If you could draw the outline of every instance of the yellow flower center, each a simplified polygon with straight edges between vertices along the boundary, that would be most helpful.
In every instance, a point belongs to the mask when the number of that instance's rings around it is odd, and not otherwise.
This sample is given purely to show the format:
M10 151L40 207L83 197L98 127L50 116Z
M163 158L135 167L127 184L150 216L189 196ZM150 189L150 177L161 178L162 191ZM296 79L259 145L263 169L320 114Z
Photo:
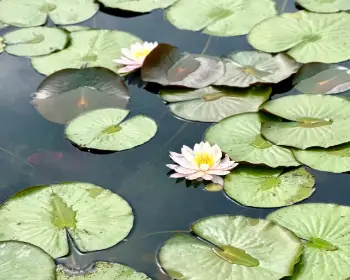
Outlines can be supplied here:
M142 50L138 50L134 52L134 55L138 61L139 60L145 58L151 51L147 49L140 49Z
M200 153L197 152L195 155L194 161L199 168L202 164L205 164L209 166L209 168L213 166L215 162L214 156L212 154L204 153L206 152Z

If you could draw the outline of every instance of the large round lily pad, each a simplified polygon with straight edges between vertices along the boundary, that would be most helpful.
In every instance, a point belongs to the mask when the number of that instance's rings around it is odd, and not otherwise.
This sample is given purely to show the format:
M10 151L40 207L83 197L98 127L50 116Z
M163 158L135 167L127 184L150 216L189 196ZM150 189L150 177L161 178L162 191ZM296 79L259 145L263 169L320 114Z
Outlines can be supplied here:
M350 2L347 0L297 0L297 3L306 9L314 12L321 13L333 13L341 11L345 11L350 10Z
M94 269L82 275L70 275L65 272L65 268L61 265L57 266L57 280L152 280L148 276L143 273L135 271L135 270L127 266L115 263L97 262L95 265Z
M179 117L189 120L207 122L217 122L229 116L249 112L257 112L261 104L263 104L269 97L272 91L270 87L257 86L245 89L235 88L229 88L211 87L212 86L195 90L179 89L168 89L162 90L160 95L163 100L170 103L169 107L172 113Z
M289 77L299 69L299 64L297 63L291 58L283 54L279 54L275 56L265 53L253 51L242 51L234 53L224 60L225 66L225 74L220 80L215 83L215 85L222 85L238 87L248 87L253 84L258 83L277 83Z
M277 14L277 11L275 2L271 0L237 0L233 1L221 0L212 1L202 0L179 0L172 6L168 10L166 15L168 20L177 28L182 29L196 31L203 30L204 33L217 36L233 36L247 34L254 25L265 19Z
M24 0L2 0L0 3L0 20L8 24L19 27L26 27L39 26L45 24L48 17L56 24L72 24L84 21L90 18L98 11L99 7L97 3L93 0L30 0L32 1Z
M51 256L46 253L41 249L33 245L22 242L14 241L7 241L3 242L0 242L0 272L1 270L0 279L3 280L55 280L55 264Z
M251 45L256 49L267 52L274 53L285 51L297 61L303 63L315 62L334 63L344 61L350 59L350 14L344 12L335 14L323 14L309 13L304 11L300 11L296 13L288 13L273 17L266 20L255 26L248 35L248 39Z
M137 12L149 12L156 9L163 9L168 7L178 0L99 0L99 2L103 3L106 7L115 8Z
M44 27L35 27L29 28L21 29L7 33L4 37L4 40L6 44L6 51L11 54L19 56L36 56L45 55L51 53L55 51L64 49L68 41L68 34L64 31L58 28Z
M333 96L304 94L300 95L287 96L270 101L262 105L263 110L288 120L284 122L265 122L262 127L262 134L270 141L278 145L292 146L297 148L304 149L311 147L322 147L326 148L348 142L350 141L350 134L347 128L350 120L350 103L348 100Z
M70 34L71 40L71 45L67 48L59 52L39 57L32 58L32 64L35 69L42 74L49 75L60 70L70 68L78 68L99 66L111 69L113 71L117 72L119 67L113 60L122 56L121 49L125 47L127 48L132 44L140 41L140 39L128 33L114 30L86 30L84 31L78 31Z
M0 240L21 240L39 246L55 258L64 256L69 252L66 231L70 233L80 251L86 252L105 249L115 245L127 236L133 225L133 215L131 207L124 199L110 191L89 183L76 182L53 185L33 187L22 191L13 196L0 207Z
M277 280L292 274L294 266L298 260L301 253L301 243L293 233L285 229L267 221L238 216L229 216L221 215L202 219L192 225L192 230L200 239L185 235L178 235L168 240L161 248L159 254L160 264L173 279L182 279L193 280L197 279L206 280L241 279Z
M303 280L336 279L348 279L350 276L350 246L349 242L350 236L350 208L348 207L330 204L316 204L304 204L292 206L280 209L269 215L268 219L294 232L300 238L304 241L304 250L300 262L296 268L295 274L292 279Z
M143 144L150 140L156 134L157 128L155 121L150 118L143 115L136 116L124 122L122 122L130 112L126 110L113 108L109 108L91 111L83 114L74 119L67 125L65 133L67 138L72 142L82 148L86 148L93 149L111 151L120 151L130 149Z
M262 122L269 120L269 117L260 113L245 113L227 118L210 127L205 134L204 139L212 144L216 144L235 161L242 162L247 162L260 165L266 165L271 167L286 166L297 166L301 164L296 160L290 150L286 148L277 146L268 141L261 136L260 131Z

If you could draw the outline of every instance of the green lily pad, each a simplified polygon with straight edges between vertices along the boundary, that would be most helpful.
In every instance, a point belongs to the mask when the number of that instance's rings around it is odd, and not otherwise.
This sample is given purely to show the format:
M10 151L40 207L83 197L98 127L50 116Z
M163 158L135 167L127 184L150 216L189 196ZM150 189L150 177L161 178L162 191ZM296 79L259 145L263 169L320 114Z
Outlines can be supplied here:
M66 26L61 26L61 28L71 33L71 32L84 31L92 29L92 28L88 26L74 25L70 25Z
M346 0L297 0L297 3L306 9L310 11L316 12L319 13L335 13L337 12L350 10L350 2Z
M103 3L105 7L116 8L130 11L139 12L143 12L141 13L149 12L156 9L163 9L168 7L178 0L99 0L99 2Z
M304 251L300 262L296 268L295 274L291 279L304 280L335 279L348 279L350 276L350 246L349 242L350 234L350 208L348 207L331 204L324 204L312 203L310 204L304 204L296 205L280 209L267 216L268 219L294 232L300 238L304 241Z
M313 147L322 147L326 148L348 142L350 141L350 135L348 132L347 126L350 120L350 102L345 99L333 96L304 94L300 95L287 96L270 101L262 105L261 109L270 113L289 120L285 122L268 122L264 123L261 130L263 135L270 141L277 145L290 146L302 149Z
M283 169L273 169L261 167L257 167L253 168L249 167L240 167L233 170L230 174L225 177L224 190L229 197L243 205L262 208L280 207L290 205L301 201L311 196L315 190L314 187L315 181L312 175L309 173L302 167L283 173Z
M242 52L233 53L228 59L224 59L225 67L226 68L224 76L220 80L215 83L215 85L222 85L240 87L248 87L253 84L258 83L277 83L289 77L299 69L299 64L294 61L294 60L283 54L279 54L275 56L265 53L253 51L240 51Z
M70 68L74 68L93 67L97 66L104 67L116 72L117 72L120 67L112 60L121 57L121 49L125 47L127 48L132 44L136 42L140 42L140 39L126 32L111 30L88 30L84 31L79 31L71 33L71 45L67 48L59 52L39 57L35 57L31 59L33 67L40 73L48 75L60 70Z
M204 33L217 36L234 36L247 34L254 25L268 18L277 14L277 11L275 2L271 0L237 0L233 1L221 0L212 1L202 0L193 0L189 1L185 0L179 0L167 10L166 16L170 23L180 29L196 31L203 30Z
M257 112L261 104L268 100L272 91L270 87L264 87L258 86L244 89L236 88L225 88L211 87L212 86L195 90L179 89L172 90L168 89L162 90L160 95L163 100L170 103L169 108L173 114L184 119L188 120L206 122L217 122L227 117L241 113L252 112Z
M135 271L135 270L127 266L115 263L101 262L97 262L93 270L90 271L85 274L81 275L70 275L65 272L65 268L61 265L57 265L57 280L87 280L85 279L94 280L103 280L101 279L110 280L152 280L148 276L143 273Z
M246 113L227 118L210 127L205 134L204 139L212 144L216 144L235 161L240 162L247 162L260 165L266 165L271 167L286 166L298 166L301 164L296 161L291 151L287 148L276 146L262 137L260 133L262 122L269 120L269 116L259 113Z
M44 25L49 17L56 25L73 24L82 22L90 18L98 11L99 7L97 3L93 0L77 0L73 1L67 0L37 0L33 1L21 0L2 0L0 3L0 20L7 24L19 27L30 27Z
M9 25L4 23L0 21L0 29L8 27Z
M66 230L71 234L79 250L85 252L106 249L118 243L128 235L133 225L133 215L131 207L124 199L110 191L89 183L75 182L33 187L22 191L13 196L0 207L0 240L15 240L24 241L39 246L55 258L67 255L69 250L67 240Z
M157 130L157 125L151 118L141 115L136 116L124 122L122 122L130 112L126 110L113 108L109 108L105 109L95 110L83 114L74 119L67 125L65 133L67 138L72 142L82 148L86 148L93 149L111 151L120 151L130 149L143 144L153 138Z
M55 264L51 256L46 253L41 249L35 246L26 243L15 241L6 241L4 242L0 242L0 270L1 272L0 279L5 280L21 280L25 279L30 280L55 280Z
M44 27L35 27L31 28L25 28L10 32L4 35L4 40L6 44L6 51L11 54L19 56L39 56L49 54L55 51L64 49L68 41L68 34L62 30L58 28Z
M333 63L345 61L350 59L350 14L343 12L335 14L323 14L309 13L304 11L300 11L296 13L288 13L269 18L255 26L248 35L248 40L255 49L271 53L276 53L285 51L298 62L305 63L314 62Z
M108 69L99 67L91 67L93 68L75 69L67 69L56 72L45 79L39 86L33 97L32 103L38 112L47 120L57 123L65 124L82 113L97 109L108 108L112 107L117 108L125 108L130 98L127 87L121 77L114 72Z
M293 150L293 153L297 160L304 164L309 166L314 169L318 170L331 172L335 173L339 173L346 172L350 171L350 143L345 144L325 149L323 148L312 148L305 150Z
M265 220L261 220L238 216L221 215L202 219L193 224L191 230L200 238L195 238L184 234L175 236L168 240L161 248L159 254L160 264L173 279L180 279L193 280L197 279L206 280L241 279L277 280L292 274L294 266L298 260L301 253L301 244L297 237L289 231Z

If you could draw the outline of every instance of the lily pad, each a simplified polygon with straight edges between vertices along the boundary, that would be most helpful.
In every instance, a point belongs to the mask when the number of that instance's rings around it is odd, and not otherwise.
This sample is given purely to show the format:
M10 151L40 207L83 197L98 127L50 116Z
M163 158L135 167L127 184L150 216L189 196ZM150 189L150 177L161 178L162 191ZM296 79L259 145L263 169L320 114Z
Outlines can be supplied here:
M310 204L304 204L296 205L280 209L268 215L268 219L294 232L300 238L304 241L304 251L300 262L297 266L295 274L291 279L306 280L331 279L348 279L350 276L350 247L349 243L350 231L350 208L348 207L331 204L324 204L312 203Z
M335 13L337 12L350 10L350 2L347 0L297 0L297 3L306 9L310 11L316 12L319 13Z
M224 63L218 57L190 54L180 54L179 50L175 47L167 44L159 44L146 58L141 69L142 80L148 82L154 82L165 86L167 85L182 86L192 88L202 88L211 85L220 79L224 74Z
M136 116L124 122L122 122L129 113L129 111L115 108L107 108L84 113L73 120L67 125L65 133L67 138L72 142L82 148L112 151L120 151L130 149L143 144L153 138L157 130L157 125L152 119L143 115Z
M169 108L173 114L184 119L188 120L206 122L217 122L227 117L241 113L252 112L257 112L261 104L268 100L272 91L270 87L257 86L243 89L237 88L227 88L211 87L212 86L195 90L179 89L172 90L168 89L162 90L160 95L163 100L170 103Z
M105 249L115 245L126 237L132 228L134 219L131 207L124 199L110 191L89 183L75 182L33 187L22 191L13 196L0 207L0 240L15 240L24 241L39 246L55 258L67 255L69 250L67 240L66 230L70 233L80 251L85 252Z
M116 8L130 11L139 12L143 12L141 13L149 12L156 9L163 9L168 7L178 0L99 0L99 2L103 3L105 7Z
M274 53L285 51L298 62L305 63L314 62L333 63L345 61L350 59L350 14L343 12L335 14L323 14L309 13L304 11L300 11L296 13L288 13L269 18L255 26L248 35L248 39L250 43L254 48L265 52Z
M46 253L41 249L35 246L26 243L15 241L6 241L4 242L0 242L0 270L1 272L0 279L5 280L21 280L25 279L30 280L55 280L55 264L51 256Z
M275 2L271 0L237 0L233 1L221 0L212 1L202 0L179 0L172 6L168 10L166 15L171 24L180 29L196 31L203 30L204 33L217 36L234 36L247 34L254 25L268 18L277 14L277 11Z
M4 41L3 37L0 36L0 55L5 49L5 44L2 42Z
M309 173L302 167L283 173L283 169L273 169L261 167L240 167L233 170L230 174L225 177L224 189L227 195L241 204L248 206L263 208L281 207L293 204L301 201L311 196L315 190L314 187L315 181L312 175Z
M140 41L140 39L128 33L114 30L87 30L85 31L78 31L70 34L71 40L71 45L67 48L59 52L39 57L32 58L32 65L38 72L43 74L48 75L60 70L70 68L76 68L93 67L98 66L108 68L113 71L117 72L120 67L112 60L121 57L121 48L128 47L132 44Z
M33 1L21 0L2 0L0 3L0 20L7 24L19 27L30 27L44 25L49 17L56 25L73 24L82 22L92 17L99 9L99 5L93 0L37 0Z
M33 97L32 103L40 114L46 119L53 122L64 124L81 114L81 113L97 109L108 108L112 107L117 108L125 108L130 98L127 87L122 79L114 72L108 69L99 67L81 69L67 69L56 72L45 79L39 86Z
M238 87L248 87L253 84L258 83L277 83L289 77L299 69L299 64L297 63L291 58L283 54L279 54L275 56L265 53L253 51L240 51L232 54L228 59L224 59L225 67L225 74L220 80L215 83L215 85L222 85Z
M34 27L32 28L27 28L21 29L7 33L4 37L4 40L6 44L6 51L11 54L19 56L37 56L49 54L55 51L64 49L68 41L68 34L62 30L58 28L44 27Z
M261 109L270 113L288 120L284 122L268 122L264 123L261 130L263 135L270 141L277 145L290 146L302 149L313 147L322 147L326 148L348 142L350 141L350 135L347 128L350 120L350 102L345 99L333 96L304 94L300 95L287 96L267 102L263 105Z
M261 123L265 121L269 120L269 116L259 113L245 113L227 118L210 127L205 134L204 139L212 144L216 144L235 161L240 162L247 162L260 165L266 165L271 167L288 166L299 166L300 164L294 157L291 151L286 148L277 146L265 139L261 134Z
M101 279L110 280L152 280L146 276L144 273L138 272L131 268L127 266L115 263L101 262L96 262L94 269L85 274L81 275L70 275L65 272L65 268L61 265L57 265L57 280L87 280L85 279L94 280L103 280Z
M221 215L202 219L193 224L191 230L200 238L195 238L184 234L175 236L168 240L161 248L159 254L160 264L173 279L181 279L192 280L196 279L207 280L238 279L246 279L277 280L292 274L294 266L298 260L301 253L301 243L293 233L285 229L267 221L238 216Z
M84 31L92 29L94 29L88 26L74 25L69 25L67 26L61 26L61 28L71 33L71 32Z
M0 29L8 27L9 25L4 23L0 21Z

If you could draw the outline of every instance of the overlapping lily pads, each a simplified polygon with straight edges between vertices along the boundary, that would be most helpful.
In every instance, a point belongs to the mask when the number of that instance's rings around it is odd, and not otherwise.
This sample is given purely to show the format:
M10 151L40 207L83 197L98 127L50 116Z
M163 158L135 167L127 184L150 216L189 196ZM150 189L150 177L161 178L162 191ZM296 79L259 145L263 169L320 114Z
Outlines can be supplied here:
M8 27L9 25L6 24L0 21L0 29Z
M189 120L205 122L217 122L227 117L241 113L252 112L257 112L261 104L263 104L269 97L272 91L270 87L265 86L256 86L244 89L236 88L210 87L195 90L177 89L172 90L168 89L162 90L160 95L163 100L170 103L169 107L172 113L179 117Z
M333 13L341 11L345 11L350 10L350 2L346 0L297 0L297 3L306 9L314 12L321 13Z
M261 134L261 123L270 119L270 117L261 113L245 113L227 118L212 126L208 129L204 136L205 140L212 144L216 144L235 161L242 162L247 162L260 165L266 165L271 167L288 166L298 166L300 164L294 157L290 150L286 148L277 146L265 139Z
M196 279L207 280L238 279L248 279L277 280L292 274L294 266L298 260L301 253L301 244L297 237L292 233L284 228L264 220L260 220L239 216L226 216L222 215L202 219L193 224L191 229L199 238L186 235L177 235L167 241L161 248L159 254L160 264L173 279L185 279L192 280Z
M258 83L277 83L289 77L299 69L299 64L295 62L295 60L283 54L279 54L275 56L266 53L253 51L240 51L232 54L229 58L223 59L225 66L225 74L220 80L215 83L215 85L222 85L238 87L248 87L253 84Z
M69 32L85 31L88 30L92 29L92 28L88 26L78 25L68 25L66 26L62 26L61 28Z
M5 45L3 41L5 41L2 39L4 38L0 36L0 55L5 49Z
M273 121L265 122L262 127L262 134L270 141L278 145L290 146L302 149L313 147L323 147L325 148L345 143L350 141L350 135L347 128L350 120L350 102L345 99L333 96L304 94L300 95L287 96L267 102L262 107L263 110L288 120L284 122L277 122Z
M314 187L315 181L312 175L309 173L302 167L284 173L282 169L275 169L260 167L250 168L252 167L240 167L233 170L230 174L225 177L224 189L228 196L241 204L248 206L263 208L280 207L290 205L301 201L311 196L315 190Z
M167 18L176 28L195 31L203 30L204 33L217 36L233 36L247 34L254 25L269 17L276 15L277 11L275 2L271 0L237 0L233 1L221 0L212 1L202 0L179 0L167 10Z
M43 74L48 75L60 70L70 68L74 68L93 67L97 66L104 67L116 72L120 66L113 62L113 59L121 57L121 49L124 47L129 47L132 43L139 42L140 39L128 33L114 30L86 30L71 33L71 45L67 48L59 52L44 56L32 58L32 65L38 72Z
M68 252L68 247L66 230L70 233L79 249L84 252L89 251L101 250L115 245L127 236L133 225L133 215L131 207L124 199L110 191L88 183L76 182L74 183L64 183L55 185L41 186L34 187L24 190L13 196L0 207L0 240L21 240L39 246L55 258L65 256Z
M348 279L350 276L350 247L349 243L350 223L350 208L348 207L331 204L304 204L292 206L280 209L269 215L268 219L294 232L297 236L303 240L304 246L304 250L301 259L296 268L294 275L291 279L306 280L333 279Z
M296 13L288 13L269 18L255 26L248 35L248 40L253 47L259 50L271 53L276 53L285 51L297 61L303 63L315 62L332 63L341 62L350 59L350 14L344 12L333 14L323 14L309 13L304 11L300 11Z
M177 1L178 0L99 0L99 2L103 3L106 7L115 8L137 12L149 12L156 9L161 9L166 8L173 4L173 3Z
M122 122L130 112L122 109L110 108L91 111L83 114L74 119L67 125L65 133L67 138L78 146L84 148L111 151L120 151L130 149L143 144L150 140L156 134L157 128L155 121L150 118L143 115L139 115Z

